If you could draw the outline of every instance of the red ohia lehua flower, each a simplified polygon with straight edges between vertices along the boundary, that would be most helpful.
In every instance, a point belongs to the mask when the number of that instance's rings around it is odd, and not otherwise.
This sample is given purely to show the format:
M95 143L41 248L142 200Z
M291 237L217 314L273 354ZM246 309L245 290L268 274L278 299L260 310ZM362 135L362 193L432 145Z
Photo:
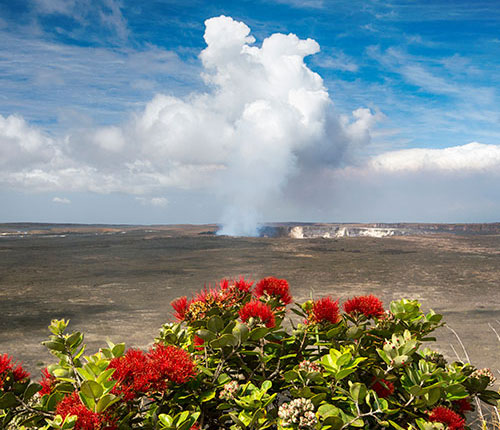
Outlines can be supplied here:
M308 323L318 323L327 322L335 324L335 323L339 322L340 318L339 313L338 300L334 301L331 297L324 297L313 302L312 308L309 314Z
M180 348L158 344L150 349L147 354L139 350L129 349L125 355L121 357L112 359L108 367L116 369L111 378L118 381L112 392L117 395L122 394L125 401L129 401L135 398L140 394L165 391L169 382L180 384L185 382L195 375L195 365L188 352Z
M235 290L247 293L249 292L253 284L253 281L247 281L242 277L240 277L239 280L235 280L231 281L227 279L222 279L220 282L220 286L223 291L230 290Z
M452 404L454 408L459 414L464 415L465 415L466 412L474 410L473 409L473 408L469 398L464 398L462 399L456 400L452 402Z
M139 393L146 393L150 388L154 373L149 367L147 357L142 350L129 349L124 356L111 359L108 368L116 369L111 377L118 382L111 392L117 395L123 395L123 400L128 401L136 397Z
M390 382L384 379L376 380L378 379L374 378L371 388L374 390L379 398L385 398L389 396L394 393L395 388L393 384L393 383Z
M292 303L292 297L289 292L289 286L288 282L284 279L278 279L274 277L268 277L263 279L258 282L254 291L255 296L260 297L265 294L277 298L285 305Z
M271 309L268 305L256 300L252 300L244 305L239 311L239 316L243 322L247 322L251 318L258 319L269 328L274 327L275 325L275 318L273 313Z
M180 321L184 321L185 319L186 313L188 310L191 303L191 299L189 302L186 296L183 296L172 301L171 304L175 311L175 318Z
M8 354L4 354L0 356L0 389L3 389L6 384L10 384L13 382L20 382L25 380L29 378L30 374L22 368L21 364L12 363L12 358Z
M159 389L163 389L165 382L170 381L179 384L183 384L195 376L195 365L188 352L180 348L173 346L166 346L162 344L157 344L149 351L148 358L151 366L157 370L159 374L158 377L159 379L157 383Z
M198 350L203 350L205 346L204 344L205 342L202 338L197 335L194 335L193 340L193 344L195 349Z
M357 314L362 314L369 318L372 317L380 317L384 314L384 310L382 301L378 297L371 295L366 296L356 296L349 300L344 303L343 307L345 312L350 315L353 316Z
M90 410L82 403L77 392L73 392L72 394L66 395L56 408L56 414L60 415L64 418L69 415L77 415L77 420L74 427L74 430L114 430L118 429L117 425L115 420L105 413L97 413Z
M434 422L438 422L442 423L446 425L448 430L464 430L465 420L461 417L457 413L446 407L438 406L431 411L429 415L429 421Z
M54 388L57 383L57 381L56 377L49 373L48 369L46 368L45 368L41 371L42 375L42 379L39 383L42 387L38 392L40 396L43 396L47 394L51 394Z

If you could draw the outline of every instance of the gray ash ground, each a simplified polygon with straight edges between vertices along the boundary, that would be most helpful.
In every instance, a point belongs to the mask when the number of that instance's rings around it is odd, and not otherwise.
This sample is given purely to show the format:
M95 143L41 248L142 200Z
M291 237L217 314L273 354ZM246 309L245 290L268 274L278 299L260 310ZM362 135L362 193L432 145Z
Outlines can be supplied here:
M409 298L421 300L424 310L432 309L443 314L445 320L460 336L468 351L472 363L480 367L491 367L497 375L500 368L500 343L492 327L500 334L500 234L460 235L444 233L384 238L354 237L336 239L244 238L219 237L212 234L215 226L173 226L140 228L64 227L46 229L30 227L31 232L20 236L14 226L9 226L9 234L0 237L0 353L9 353L19 360L37 377L40 369L54 360L40 343L48 336L47 326L52 318L67 318L71 320L70 328L85 332L88 353L93 353L109 339L115 343L125 341L129 347L146 348L153 340L162 324L172 320L170 302L178 296L191 294L207 284L242 275L255 280L271 275L288 279L295 299L301 301L313 296L332 295L342 301L354 295L376 294L388 305L392 299ZM437 331L438 342L429 345L441 351L450 359L456 359L453 348L463 357L461 346L449 330L442 328Z

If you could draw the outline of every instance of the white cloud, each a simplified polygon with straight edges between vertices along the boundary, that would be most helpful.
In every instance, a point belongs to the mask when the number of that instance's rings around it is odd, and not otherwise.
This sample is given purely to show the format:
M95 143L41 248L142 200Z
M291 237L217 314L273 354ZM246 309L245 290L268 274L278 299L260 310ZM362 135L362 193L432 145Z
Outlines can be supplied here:
M36 128L31 126L21 117L17 115L12 115L5 117L0 114L0 166L4 172L8 171L21 169L26 166L33 166L46 165L58 159L60 152L54 144L53 140Z
M487 171L500 172L500 145L491 145L472 142L465 145L451 147L440 149L418 148L394 151L381 154L371 159L369 163L369 167L377 171L396 172L414 172L421 171L444 172L476 172Z
M55 203L64 204L71 204L71 200L70 200L66 198L55 197L51 200Z
M149 198L143 197L136 197L136 200L140 202L143 205L148 205L156 207L166 207L168 203L167 199L163 197L153 197Z
M359 67L355 60L347 55L341 51L335 51L330 55L325 55L314 60L314 64L320 67L329 69L338 70L346 72L358 72Z
M123 120L127 111L138 110L157 93L167 86L173 94L183 94L186 90L199 88L202 84L199 74L200 64L194 60L184 60L175 52L153 45L121 48L71 45L54 42L17 31L0 30L1 84L2 112L23 112L24 118L35 118L39 121L51 123L51 129L64 134L68 131L65 127L84 124L113 124Z
M234 234L253 234L265 208L279 197L290 179L339 164L358 152L371 141L371 131L382 115L363 108L354 111L352 117L337 115L321 77L305 64L304 58L319 52L319 45L312 39L303 40L292 34L272 34L257 47L247 25L221 15L206 21L205 40L208 46L199 54L204 68L203 77L210 91L193 93L183 98L159 93L128 121L122 124L97 128L84 126L69 131L64 138L48 137L18 117L2 119L16 124L13 143L21 163L0 173L0 182L12 187L34 190L87 191L104 193L116 191L138 195L140 202L160 206L167 203L163 198L145 198L171 188L186 189L203 189L217 197L226 209L224 217L224 232ZM9 139L6 127L0 128L0 141ZM33 135L30 145L36 150L23 149L27 144L22 138ZM30 153L43 158L29 160Z
M86 26L90 24L95 15L99 18L100 24L110 28L121 39L126 39L129 32L127 26L127 22L121 11L121 1L111 0L34 0L35 7L38 13L44 15L51 15L56 14L68 16Z
M297 8L303 8L322 9L324 6L324 0L272 0L277 3L284 4Z

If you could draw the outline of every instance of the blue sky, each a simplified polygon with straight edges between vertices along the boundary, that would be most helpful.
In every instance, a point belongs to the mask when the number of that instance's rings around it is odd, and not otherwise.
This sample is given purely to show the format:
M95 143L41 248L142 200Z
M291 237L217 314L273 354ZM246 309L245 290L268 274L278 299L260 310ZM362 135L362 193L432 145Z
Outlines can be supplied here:
M498 221L500 157L500 6L497 1L337 1L319 0L213 1L23 0L0 0L0 193L0 221L31 221L129 223L228 222L228 218L250 218L241 225L264 221L388 221L469 222ZM261 49L262 43L276 33L296 35L298 41L311 39L319 44L319 53L311 40L305 49L294 39L279 40L269 52L278 59L295 57L293 66L282 60L253 67L246 47ZM244 24L255 41L243 40L230 57L224 38L236 38ZM240 127L250 110L265 103L274 120L264 123L265 114ZM223 15L233 21L212 20L212 49L203 61L199 54L207 48L205 20ZM290 110L297 109L305 122L299 139L289 120ZM290 102L290 94L299 89L317 97L312 101ZM274 94L273 73L283 73L284 93ZM280 131L272 138L254 144L258 128L265 136L267 128ZM314 105L316 126L304 110ZM238 98L237 89L243 85L248 93ZM248 73L248 82L239 79Z

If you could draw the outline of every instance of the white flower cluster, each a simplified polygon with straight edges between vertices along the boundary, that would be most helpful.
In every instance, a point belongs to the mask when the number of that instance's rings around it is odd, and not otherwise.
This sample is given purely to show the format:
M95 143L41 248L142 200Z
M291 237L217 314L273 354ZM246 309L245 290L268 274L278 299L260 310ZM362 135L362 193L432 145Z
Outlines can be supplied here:
M299 363L299 370L303 370L310 373L316 372L320 372L321 371L321 367L318 363L312 362L308 360L303 360L303 361Z
M472 378L476 378L479 379L484 376L488 377L489 381L490 379L489 385L492 385L496 380L491 370L487 368L482 368L484 369L479 369L475 371L470 375Z
M219 397L222 399L229 400L234 399L235 395L237 392L239 388L238 382L234 380L230 382L225 384L223 389L220 393Z
M308 429L313 427L317 422L317 418L313 411L315 407L309 399L299 398L300 399L295 399L288 403L283 403L279 408L278 415L281 420L282 427L295 427L299 429Z

